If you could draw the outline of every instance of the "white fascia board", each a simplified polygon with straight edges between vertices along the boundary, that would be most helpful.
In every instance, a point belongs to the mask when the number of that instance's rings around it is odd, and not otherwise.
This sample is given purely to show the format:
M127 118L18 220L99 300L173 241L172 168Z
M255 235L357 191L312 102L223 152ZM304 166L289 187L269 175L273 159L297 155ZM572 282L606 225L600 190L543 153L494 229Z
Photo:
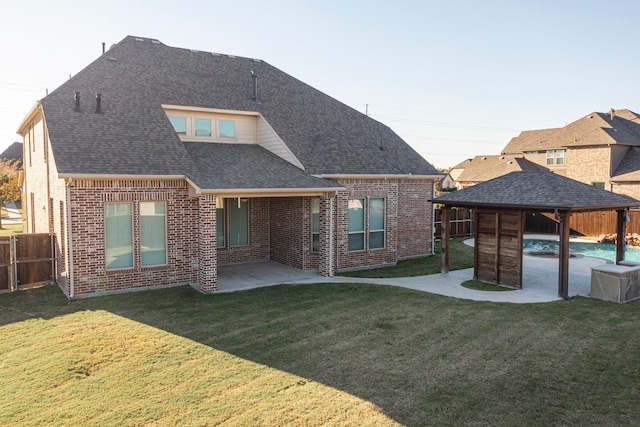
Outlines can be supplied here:
M433 179L441 179L445 176L444 174L434 175L423 175L401 174L320 174L316 175L311 175L318 178L333 179L403 179L416 180Z
M341 190L345 190L345 187L331 187L327 188L281 188L249 189L245 188L241 189L204 189L200 191L204 194L214 194L221 197L276 197L299 196L320 196L325 193L334 193Z
M34 119L40 115L42 110L40 101L37 101L29 111L17 128L16 133L22 136L26 135L26 128Z
M66 173L58 173L58 179L75 179L79 180L94 179L130 179L135 180L154 179L169 180L186 179L185 175L140 175L118 174L88 174Z
M238 115L257 116L261 115L259 113L254 111L236 110L222 109L216 108L200 107L179 105L161 104L161 107L165 110L176 110L190 112L203 112L210 113L231 114Z

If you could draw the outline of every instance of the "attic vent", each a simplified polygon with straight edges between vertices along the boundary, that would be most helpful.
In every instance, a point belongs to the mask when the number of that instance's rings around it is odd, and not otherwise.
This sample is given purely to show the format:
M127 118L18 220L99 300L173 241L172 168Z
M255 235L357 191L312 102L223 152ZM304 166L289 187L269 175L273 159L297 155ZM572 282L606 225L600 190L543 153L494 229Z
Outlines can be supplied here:
M229 59L230 58L232 59L237 58L235 56L231 55L227 55Z
M482 160L486 160L488 158L484 157L483 156Z
M144 39L140 38L135 38L136 41L140 42L144 42Z
M152 42L151 40L152 44L159 44L157 45L161 44L159 40L152 40Z
M507 164L513 164L513 161L508 161Z
M591 116L588 116L588 118L593 119L593 115L589 115Z
M108 60L113 62L117 62L117 58L115 57L109 57Z
M189 50L193 53L199 53L199 51L194 49Z
M218 53L214 53L216 52L212 53L213 56L222 56Z
M504 156L501 156L500 159L503 160L504 158Z
M263 61L259 59L253 59L253 62L256 63L260 63Z

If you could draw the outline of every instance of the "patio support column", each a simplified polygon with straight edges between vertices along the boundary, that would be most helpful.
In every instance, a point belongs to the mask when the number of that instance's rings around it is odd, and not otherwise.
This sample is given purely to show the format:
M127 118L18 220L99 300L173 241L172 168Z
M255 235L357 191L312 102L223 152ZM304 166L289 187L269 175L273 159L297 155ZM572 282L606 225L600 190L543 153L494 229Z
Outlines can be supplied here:
M319 275L327 277L331 277L335 274L334 251L335 253L334 243L335 227L333 214L334 210L335 194L325 193L320 200L319 237L319 247L320 259L318 271Z
M567 211L563 211L556 214L559 221L559 266L558 289L558 296L566 300L568 297L569 265L569 251L570 229L569 219L570 213Z
M616 251L616 264L620 264L620 261L624 260L624 256L626 241L626 224L627 210L617 210L617 228Z
M215 195L209 194L201 194L198 199L199 208L198 213L199 224L198 225L198 283L200 292L205 293L212 293L216 291L217 285L217 266L216 221L216 199Z
M441 226L441 252L442 256L441 261L441 273L445 274L449 272L449 257L450 217L450 207L444 205L442 209Z

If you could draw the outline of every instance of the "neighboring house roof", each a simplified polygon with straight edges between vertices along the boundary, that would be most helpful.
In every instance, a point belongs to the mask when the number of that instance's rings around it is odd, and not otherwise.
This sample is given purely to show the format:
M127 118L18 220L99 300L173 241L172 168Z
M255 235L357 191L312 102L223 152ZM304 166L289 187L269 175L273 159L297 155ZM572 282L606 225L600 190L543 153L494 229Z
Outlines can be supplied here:
M556 209L576 211L581 211L624 208L635 206L640 206L640 201L628 196L614 193L567 178L549 171L523 171L513 172L473 186L435 198L433 202L453 206L469 206L508 207L529 210L552 210Z
M541 151L573 147L617 144L635 146L640 146L640 117L632 111L625 109L623 110L613 110L608 113L602 113L594 112L575 121L561 128L525 131L518 136L513 138L502 151L503 154L516 154L531 151Z
M640 147L629 147L629 148L619 165L610 180L614 182L631 181L640 181Z
M23 144L20 142L14 142L0 154L0 159L21 160L23 156Z
M486 181L506 174L515 171L533 170L534 171L548 169L522 157L495 155L490 156L478 156L464 162L464 170L456 179L457 183L470 182L476 183Z
M201 187L242 184L253 185L250 177L224 178L228 163L217 157L217 151L237 152L228 147L204 147L182 143L165 114L162 104L260 113L301 163L307 175L362 174L438 176L439 172L388 127L326 95L263 61L170 47L155 40L128 36L41 101L58 172L62 175L86 174L168 176L185 175ZM274 156L257 156L258 150L246 148L246 173L259 174L270 168ZM258 103L252 100L253 90L252 71L258 74ZM287 185L309 185L310 181L298 176ZM81 109L74 112L74 94L80 91ZM101 93L101 113L96 113L94 95ZM216 170L206 165L222 163L226 166ZM332 186L326 181L313 181L321 187ZM284 176L294 175L288 167L282 169Z

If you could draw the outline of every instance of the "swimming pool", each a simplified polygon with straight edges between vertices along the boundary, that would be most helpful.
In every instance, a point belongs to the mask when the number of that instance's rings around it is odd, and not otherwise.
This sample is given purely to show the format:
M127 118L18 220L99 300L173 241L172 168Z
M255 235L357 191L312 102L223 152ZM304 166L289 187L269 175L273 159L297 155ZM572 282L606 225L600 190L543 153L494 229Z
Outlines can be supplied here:
M569 247L570 253L575 254L580 254L586 256L604 258L615 262L616 254L616 248L614 244L593 243L585 242L570 242ZM531 239L525 239L523 245L523 251L551 251L558 252L559 248L559 243L555 241ZM640 247L627 246L624 259L632 261L640 261Z

